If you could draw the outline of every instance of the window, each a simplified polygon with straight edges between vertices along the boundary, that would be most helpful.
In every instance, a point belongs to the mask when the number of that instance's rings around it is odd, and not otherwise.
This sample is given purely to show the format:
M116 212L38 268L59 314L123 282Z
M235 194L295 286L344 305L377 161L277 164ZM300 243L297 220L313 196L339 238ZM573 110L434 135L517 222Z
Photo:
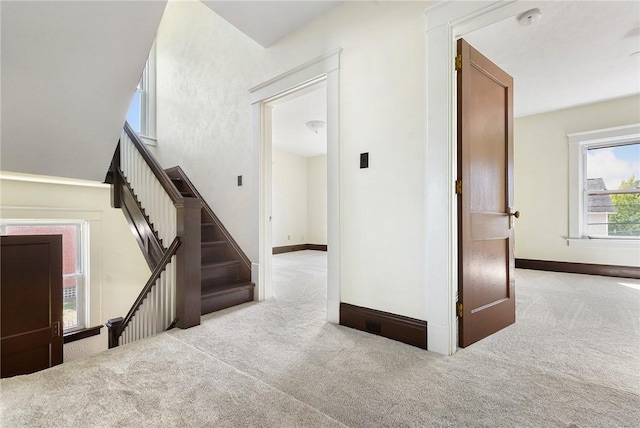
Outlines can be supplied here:
M137 133L145 138L146 142L155 138L155 106L156 102L155 91L155 43L151 50L150 54L131 102L128 110L126 119L132 127Z
M570 239L589 239L640 240L640 124L569 135L570 153Z
M63 263L63 322L65 331L70 331L85 328L87 319L85 290L88 290L86 273L87 257L86 230L88 226L86 222L55 222L3 220L0 230L3 235L62 235Z

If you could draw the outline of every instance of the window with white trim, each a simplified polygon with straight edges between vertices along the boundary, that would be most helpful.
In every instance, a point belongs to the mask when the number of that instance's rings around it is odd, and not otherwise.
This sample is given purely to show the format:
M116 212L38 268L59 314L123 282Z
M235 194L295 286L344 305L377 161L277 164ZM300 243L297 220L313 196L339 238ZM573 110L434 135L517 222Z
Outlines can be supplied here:
M155 67L156 63L155 54L155 43L152 48L134 95L129 106L126 119L134 130L140 135L146 139L151 140L155 139L156 127L155 115L156 109L156 96Z
M88 286L87 268L88 264L88 250L87 235L88 223L84 221L49 221L35 220L31 221L17 220L3 220L0 224L0 231L2 235L62 235L63 271L63 323L65 332L86 328L88 316L86 293Z
M570 239L640 240L640 125L632 125L569 135L570 153L570 222Z

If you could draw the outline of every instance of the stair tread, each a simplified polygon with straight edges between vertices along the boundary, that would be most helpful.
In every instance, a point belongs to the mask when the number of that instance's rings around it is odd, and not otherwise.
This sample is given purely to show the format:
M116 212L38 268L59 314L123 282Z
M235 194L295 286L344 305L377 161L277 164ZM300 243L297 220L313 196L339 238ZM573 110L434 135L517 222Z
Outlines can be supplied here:
M220 267L232 266L240 263L239 260L231 259L227 259L229 260L222 260L213 262L203 263L202 265L202 269L214 269Z
M249 280L233 280L235 281L220 284L203 282L201 286L201 293L203 297L218 293L229 291L237 289L241 289L251 287L255 287L255 284Z
M209 247L222 246L228 243L226 242L228 241L204 241L206 242L201 242L201 246L205 247Z

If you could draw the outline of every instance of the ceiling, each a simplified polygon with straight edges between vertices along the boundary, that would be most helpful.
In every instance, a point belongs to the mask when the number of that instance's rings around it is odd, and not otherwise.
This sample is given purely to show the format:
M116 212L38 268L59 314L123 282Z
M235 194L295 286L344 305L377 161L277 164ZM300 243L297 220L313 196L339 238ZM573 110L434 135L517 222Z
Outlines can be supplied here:
M631 55L640 50L640 1L551 1L538 6L543 17L529 26L519 26L515 16L463 36L469 43L514 77L514 114L518 117L640 93L640 54Z
M331 9L343 2L343 0L336 1L324 0L300 1L233 1L201 0L204 4L245 34L264 47L268 47L282 38L319 17Z
M317 134L308 128L305 124L310 121L316 120L327 121L326 90L326 83L303 92L295 93L285 99L273 103L272 120L272 148L306 157L312 157L327 154L327 133L326 126L319 130Z

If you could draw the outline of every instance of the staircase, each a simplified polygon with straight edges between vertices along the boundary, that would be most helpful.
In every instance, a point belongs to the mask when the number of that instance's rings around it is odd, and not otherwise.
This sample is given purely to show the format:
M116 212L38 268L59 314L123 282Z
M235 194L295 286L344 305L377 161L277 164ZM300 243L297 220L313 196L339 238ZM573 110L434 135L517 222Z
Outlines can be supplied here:
M254 300L254 285L251 281L251 262L179 166L164 171L136 133L126 123L105 181L112 185L112 207L121 208L152 272L151 276L126 316L112 319L107 322L110 348L141 339L173 327L188 328L199 324L201 315Z
M202 202L201 223L201 314L205 314L254 300L254 285L251 281L250 262L241 251L209 206L186 176L180 167L173 167L165 171L182 196L188 198L197 198Z

